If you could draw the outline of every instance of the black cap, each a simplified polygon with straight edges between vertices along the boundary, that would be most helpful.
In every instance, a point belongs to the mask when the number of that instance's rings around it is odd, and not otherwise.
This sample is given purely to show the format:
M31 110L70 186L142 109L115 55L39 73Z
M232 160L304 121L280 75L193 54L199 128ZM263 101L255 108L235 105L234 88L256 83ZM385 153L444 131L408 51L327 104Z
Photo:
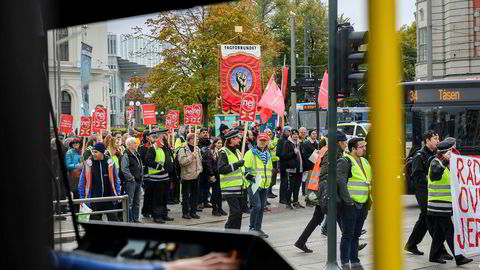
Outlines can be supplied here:
M221 131L219 132L222 132L227 129L228 129L230 128L226 125L222 123L220 126L219 130Z
M239 135L239 131L236 129L234 129L230 131L225 135L225 139L228 139L236 137Z
M337 131L336 138L337 141L346 141L348 140L344 132L340 131Z
M445 152L451 149L452 149L456 142L455 138L449 137L448 137L442 141L441 142L437 144L437 148L438 152Z
M208 131L208 128L204 127L203 126L200 130L200 132Z

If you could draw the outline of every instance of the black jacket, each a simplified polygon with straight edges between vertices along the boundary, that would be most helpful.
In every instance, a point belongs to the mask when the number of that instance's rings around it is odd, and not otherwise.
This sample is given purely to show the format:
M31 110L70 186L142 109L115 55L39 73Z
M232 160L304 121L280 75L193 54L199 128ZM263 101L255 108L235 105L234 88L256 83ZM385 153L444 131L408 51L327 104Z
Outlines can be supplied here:
M431 151L427 146L423 146L421 150L416 153L412 163L412 174L413 180L415 184L416 192L424 195L428 194L428 185L427 181L428 167L426 163L429 159L435 155L435 153Z
M337 156L336 154L337 162L337 196L336 200L338 204L344 202L351 206L353 202L348 191L347 185L348 179L351 175L351 165L349 160L345 157L343 157L343 152L337 144ZM328 176L328 150L324 155L321 161L320 176L320 192L322 193L327 192L327 188L328 184L327 182Z
M143 163L140 156L138 152L134 153L127 149L121 159L120 164L120 171L119 176L122 181L132 181L141 182L143 179Z
M158 170L164 169L166 171L159 172L155 177L149 176L150 180L163 181L171 180L170 179L175 174L174 170L173 155L170 149L165 145L162 149L164 152L165 160L163 165L159 163L155 162L156 155L155 146L148 149L145 159L146 159L146 165L151 168Z
M138 152L141 158L143 165L143 171L144 175L147 175L148 173L148 168L146 164L146 156L148 149L149 148L145 145L141 145L138 150Z
M308 171L313 169L315 165L315 164L309 160L310 157L315 150L318 149L318 144L316 141L312 143L313 142L309 140L311 139L305 139L303 143L301 148L303 163L304 171Z
M279 139L277 143L276 152L276 156L279 157L280 161L280 168L281 170L285 170L284 166L282 164L282 160L284 159L283 155L284 145L285 143L288 139L289 138L282 135Z
M283 160L281 161L281 165L286 169L294 169L298 170L295 172L300 172L300 160L294 150L295 148L294 144L291 141L287 140L283 145L283 150L282 152L283 156Z

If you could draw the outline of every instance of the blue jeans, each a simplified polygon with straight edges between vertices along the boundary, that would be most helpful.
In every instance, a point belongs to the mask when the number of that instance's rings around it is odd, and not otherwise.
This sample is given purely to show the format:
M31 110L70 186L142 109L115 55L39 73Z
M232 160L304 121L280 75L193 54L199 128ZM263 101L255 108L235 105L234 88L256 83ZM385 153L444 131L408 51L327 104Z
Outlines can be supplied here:
M139 219L140 201L141 191L141 187L142 183L141 182L131 181L127 181L125 182L126 186L126 192L128 196L128 222L138 221Z
M252 207L250 217L250 230L253 230L260 231L263 219L264 209L266 203L267 193L268 189L258 188L254 195L251 187L252 186L248 187L248 193L250 200L251 205Z
M367 210L364 204L359 204L351 206L342 205L339 210L341 215L342 235L340 245L340 257L342 265L349 263L359 263L360 261L358 257L358 246L359 240L366 216L366 212Z

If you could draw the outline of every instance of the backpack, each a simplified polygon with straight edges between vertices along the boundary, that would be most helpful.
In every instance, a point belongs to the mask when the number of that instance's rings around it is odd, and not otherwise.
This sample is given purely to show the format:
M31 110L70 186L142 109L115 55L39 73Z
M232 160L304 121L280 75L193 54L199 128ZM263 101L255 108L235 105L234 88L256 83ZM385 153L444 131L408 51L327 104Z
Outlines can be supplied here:
M431 161L435 158L435 154L429 157L425 161L425 157L422 151L421 152L422 148L420 147L419 147L413 151L410 151L410 155L405 158L404 172L404 176L408 184L408 186L414 187L415 185L413 177L413 172L412 167L414 159L419 155L420 155L422 159L427 170L430 166Z

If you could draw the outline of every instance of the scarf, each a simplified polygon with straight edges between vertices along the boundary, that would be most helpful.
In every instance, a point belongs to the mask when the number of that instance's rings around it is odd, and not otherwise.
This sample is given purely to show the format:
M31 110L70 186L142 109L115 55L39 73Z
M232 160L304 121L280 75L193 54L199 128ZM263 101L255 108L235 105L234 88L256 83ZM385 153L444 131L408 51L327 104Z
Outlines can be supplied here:
M262 153L261 151L258 147L254 147L253 149L252 147L252 154L259 157L261 161L262 160L266 165L268 162L268 152L266 147Z

